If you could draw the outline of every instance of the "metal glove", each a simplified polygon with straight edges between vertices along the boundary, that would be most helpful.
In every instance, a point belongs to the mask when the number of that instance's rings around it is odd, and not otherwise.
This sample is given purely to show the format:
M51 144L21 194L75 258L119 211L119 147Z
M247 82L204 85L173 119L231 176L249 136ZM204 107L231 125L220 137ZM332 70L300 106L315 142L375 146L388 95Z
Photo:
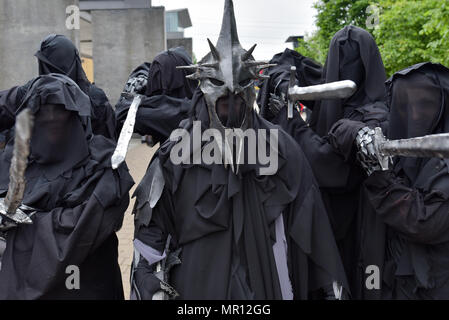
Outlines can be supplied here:
M376 136L382 135L384 137L380 128L372 129L368 127L363 127L358 133L356 138L356 142L358 149L357 158L360 163L368 175L370 175L376 171L385 171L389 170L390 165L392 162L391 157L387 156L383 156L376 148Z
M137 77L133 77L128 79L126 86L125 84L124 92L131 94L144 94L147 86L148 78L147 76L143 75L138 75Z
M270 94L269 103L268 102L268 107L273 116L276 117L283 107L287 105L286 99L285 98L285 94L282 93L281 96L276 95L274 94Z

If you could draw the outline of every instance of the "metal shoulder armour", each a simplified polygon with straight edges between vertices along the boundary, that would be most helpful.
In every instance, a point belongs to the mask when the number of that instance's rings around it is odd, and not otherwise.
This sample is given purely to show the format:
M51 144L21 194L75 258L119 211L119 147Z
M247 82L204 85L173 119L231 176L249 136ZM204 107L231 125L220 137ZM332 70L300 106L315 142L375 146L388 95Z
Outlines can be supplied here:
M151 220L153 210L156 206L160 199L165 186L165 181L160 163L159 158L155 156L146 173L133 195L136 199L136 203L133 212L135 215L136 225L136 229L143 225L148 226Z

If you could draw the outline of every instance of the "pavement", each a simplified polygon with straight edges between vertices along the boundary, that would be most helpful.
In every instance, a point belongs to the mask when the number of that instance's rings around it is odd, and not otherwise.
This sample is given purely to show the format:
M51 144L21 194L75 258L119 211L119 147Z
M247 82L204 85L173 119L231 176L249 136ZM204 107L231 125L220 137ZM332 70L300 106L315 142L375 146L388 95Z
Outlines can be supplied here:
M129 300L130 288L130 271L133 255L133 249L134 221L133 222L134 217L131 213L134 206L135 199L131 199L130 204L126 212L122 228L117 234L119 241L119 262L122 274L123 287L125 295L125 299ZM149 147L145 144L141 144L140 140L133 139L130 144L129 150L127 155L126 162L133 178L136 183L130 192L130 197L131 197L136 187L143 177L150 161L159 145L152 148Z

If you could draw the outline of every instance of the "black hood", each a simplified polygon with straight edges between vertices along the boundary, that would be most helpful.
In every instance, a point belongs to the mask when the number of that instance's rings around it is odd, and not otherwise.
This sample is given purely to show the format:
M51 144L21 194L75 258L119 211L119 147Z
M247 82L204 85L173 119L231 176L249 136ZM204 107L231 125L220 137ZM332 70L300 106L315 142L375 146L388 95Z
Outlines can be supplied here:
M197 85L197 82L185 78L191 73L184 69L176 69L177 66L187 66L192 64L191 58L185 50L185 49L181 47L167 50L157 56L156 56L149 69L148 83L145 95L148 96L161 95L165 95L176 98L191 98Z
M35 56L37 57L39 65L39 75L44 75L52 73L59 73L67 76L77 83L83 92L87 94L89 90L90 83L83 69L80 57L78 51L73 43L66 36L53 34L46 37L41 43L40 50L36 52Z
M90 100L70 78L60 74L49 74L37 78L33 80L21 106L17 112L27 108L31 110L34 115L34 127L31 138L30 166L28 172L43 172L48 179L52 179L72 168L89 156L88 142L92 137L89 124L91 105ZM11 141L9 148L13 147L13 141Z
M323 75L325 83L344 80L352 80L357 84L358 90L354 95L347 99L329 100L324 100L314 111L312 115L311 126L318 134L322 136L326 135L334 123L343 118L348 118L353 111L367 104L374 103L377 101L385 101L386 95L384 83L386 79L386 74L379 50L373 37L366 31L360 28L353 26L347 26L336 33L331 42L329 51Z
M388 133L388 139L402 139L418 137L433 134L445 133L449 132L449 69L439 64L427 63L421 63L402 70L394 74L386 83L388 96L388 103L390 107L390 121ZM428 159L397 157L395 166L396 170L402 170L412 182L428 160Z

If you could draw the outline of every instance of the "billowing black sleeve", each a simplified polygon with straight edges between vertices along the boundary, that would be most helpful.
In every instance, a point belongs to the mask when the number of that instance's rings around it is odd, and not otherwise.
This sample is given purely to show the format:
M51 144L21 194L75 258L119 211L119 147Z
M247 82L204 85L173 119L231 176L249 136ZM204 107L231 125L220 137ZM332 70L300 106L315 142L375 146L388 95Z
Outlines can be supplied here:
M188 117L191 106L190 100L186 99L180 99L162 95L157 96L143 97L143 98L137 113L134 132L142 135L151 135L158 141L164 141L169 138L172 131L176 129L181 121ZM116 107L116 113L118 125L118 129L120 131L126 118L133 99L132 97L126 97L122 96Z
M286 132L290 134L301 147L311 167L320 188L343 188L347 186L350 177L351 167L354 163L354 141L358 131L365 126L363 123L344 119L336 123L331 129L328 137L321 137L314 132L305 122L301 117L299 113L295 111L293 119L287 119L287 108L284 107L274 119L272 122L282 127Z
M368 178L365 182L369 200L375 209L377 215L389 226L400 232L403 236L411 241L424 244L436 244L449 241L449 194L436 188L425 191L410 187L404 179L398 177L391 171L376 172ZM444 179L444 185L449 184L449 175L446 170L443 176L438 179Z

